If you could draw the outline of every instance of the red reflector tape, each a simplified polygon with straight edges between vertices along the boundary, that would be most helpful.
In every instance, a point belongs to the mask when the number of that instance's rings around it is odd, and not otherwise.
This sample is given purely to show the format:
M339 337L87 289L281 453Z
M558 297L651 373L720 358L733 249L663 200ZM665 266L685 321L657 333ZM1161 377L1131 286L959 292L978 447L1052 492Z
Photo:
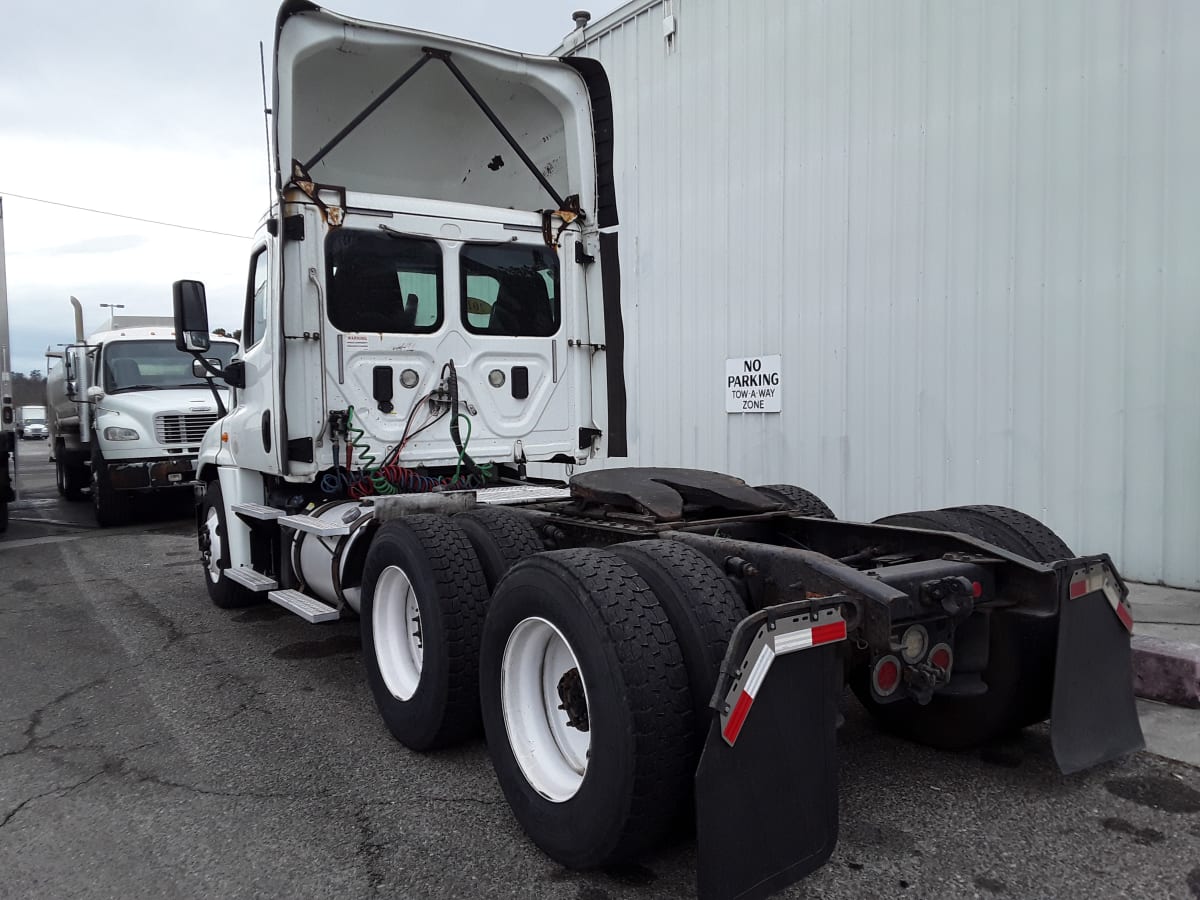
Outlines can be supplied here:
M732 712L723 732L723 737L731 746L735 743L747 716L754 699L750 694L743 692L739 698Z
M1076 599L1088 593L1088 584L1086 576L1083 577L1077 576L1070 584L1070 598Z
M1134 621L1130 612L1123 603L1118 602L1115 607L1116 612L1118 617L1127 630L1132 634L1134 627Z
M811 630L813 646L834 641L840 641L845 639L847 634L845 620L818 626Z

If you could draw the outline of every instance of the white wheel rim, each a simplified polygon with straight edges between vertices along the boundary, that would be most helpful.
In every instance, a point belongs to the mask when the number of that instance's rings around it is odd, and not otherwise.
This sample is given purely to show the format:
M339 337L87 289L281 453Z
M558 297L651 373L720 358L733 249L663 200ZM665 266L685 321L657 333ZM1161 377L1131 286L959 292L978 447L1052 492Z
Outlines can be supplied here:
M381 676L389 692L398 700L407 701L415 694L421 677L423 658L423 640L419 602L415 591L405 572L399 566L388 566L379 575L373 596L372 629L375 653Z
M211 580L214 584L218 583L221 575L220 560L223 554L222 539L218 532L220 521L219 513L215 507L210 507L205 520L205 525L208 541L208 557L206 563L206 569Z
M500 688L503 717L511 750L529 784L542 796L554 802L565 802L577 793L585 777L590 753L591 736L586 684L576 655L565 637L553 624L539 617L531 617L519 622L509 635L503 656ZM567 694L567 700L560 695L560 685ZM580 726L579 713L588 723ZM576 723L569 722L573 713Z

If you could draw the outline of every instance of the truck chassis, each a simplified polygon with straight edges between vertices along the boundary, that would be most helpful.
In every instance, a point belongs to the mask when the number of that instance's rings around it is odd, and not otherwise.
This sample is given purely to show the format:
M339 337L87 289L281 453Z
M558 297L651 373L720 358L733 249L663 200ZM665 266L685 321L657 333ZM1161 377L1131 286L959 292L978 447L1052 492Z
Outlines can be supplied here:
M359 613L369 686L390 733L413 750L429 751L485 734L502 789L527 834L552 857L570 867L588 867L629 859L656 846L694 802L700 897L763 897L818 868L832 854L837 834L836 706L847 684L883 728L944 750L973 746L1050 717L1053 751L1064 773L1086 768L1143 746L1130 684L1128 592L1108 556L1075 557L1048 527L1003 507L965 507L905 514L872 525L837 521L824 502L789 484L752 488L730 475L675 469L614 469L575 476L567 489L529 483L465 491L334 500L305 511L304 497L225 507L218 479L199 486L198 533L211 599L224 608L270 599L315 622ZM227 516L249 527L252 566L229 567Z

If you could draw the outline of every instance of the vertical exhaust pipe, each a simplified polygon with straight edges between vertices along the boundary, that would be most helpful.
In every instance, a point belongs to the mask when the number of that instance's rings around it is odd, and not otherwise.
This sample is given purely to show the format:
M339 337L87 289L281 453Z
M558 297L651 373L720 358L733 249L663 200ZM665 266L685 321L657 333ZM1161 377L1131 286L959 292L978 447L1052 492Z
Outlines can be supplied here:
M74 308L76 337L76 343L83 343L85 339L82 307L80 301L73 296L70 296L70 301Z

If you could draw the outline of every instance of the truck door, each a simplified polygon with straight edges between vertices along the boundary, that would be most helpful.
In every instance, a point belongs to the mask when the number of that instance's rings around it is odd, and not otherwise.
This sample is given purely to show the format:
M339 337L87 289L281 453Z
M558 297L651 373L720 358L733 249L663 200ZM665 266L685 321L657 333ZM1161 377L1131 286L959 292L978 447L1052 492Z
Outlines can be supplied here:
M265 238L251 253L242 332L243 351L241 357L245 367L245 386L238 390L236 404L224 422L223 432L228 435L228 445L237 466L265 473L278 474L280 470L278 399L277 363L280 344L279 328L270 325L276 275L273 263L273 239Z

